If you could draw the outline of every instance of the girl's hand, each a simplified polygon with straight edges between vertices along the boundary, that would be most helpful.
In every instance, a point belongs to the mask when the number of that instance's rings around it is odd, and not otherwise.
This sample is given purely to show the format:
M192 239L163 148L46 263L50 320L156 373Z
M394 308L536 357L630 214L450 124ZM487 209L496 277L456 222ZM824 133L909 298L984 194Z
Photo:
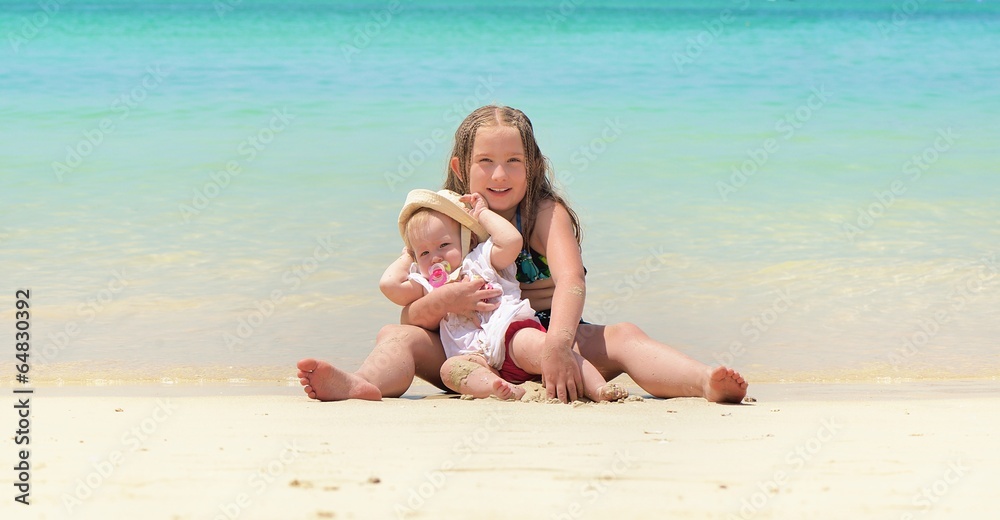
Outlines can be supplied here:
M472 194L467 194L460 197L460 201L470 204L471 208L466 211L478 221L482 211L489 209L488 203L482 195L478 193L470 193Z
M401 323L418 326L428 330L437 330L440 323L449 313L466 317L480 327L479 312L488 312L496 309L499 305L482 301L483 299L496 298L503 294L501 289L484 289L484 280L480 279L474 280L464 279L448 283L426 294L404 307L401 317Z
M497 309L500 303L489 303L483 300L496 299L504 293L499 288L493 289L485 288L485 280L480 278L474 279L464 276L461 280L446 284L433 292L446 291L446 297L441 300L447 305L446 312L467 317L480 325L477 313L482 312L489 312Z
M548 399L557 398L563 403L576 401L584 392L581 369L571 351L567 347L545 345L541 361L541 367L543 383Z

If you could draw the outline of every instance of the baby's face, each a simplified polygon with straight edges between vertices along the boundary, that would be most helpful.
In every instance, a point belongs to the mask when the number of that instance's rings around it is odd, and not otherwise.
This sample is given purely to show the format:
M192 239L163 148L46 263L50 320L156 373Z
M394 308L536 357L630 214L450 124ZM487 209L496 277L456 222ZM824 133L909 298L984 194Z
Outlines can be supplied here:
M439 262L447 261L452 270L457 269L463 261L461 246L461 229L459 224L454 220L442 214L432 212L422 226L413 226L409 231L409 241L420 272L423 276L428 277L432 265Z

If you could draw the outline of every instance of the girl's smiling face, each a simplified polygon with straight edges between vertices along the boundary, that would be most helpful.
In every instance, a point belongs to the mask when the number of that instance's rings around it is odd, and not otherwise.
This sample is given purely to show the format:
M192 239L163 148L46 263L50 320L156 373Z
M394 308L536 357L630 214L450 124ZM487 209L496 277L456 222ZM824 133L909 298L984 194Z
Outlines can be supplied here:
M527 192L527 174L524 148L519 131L515 128L506 126L478 128L472 149L469 173L469 189L471 193L480 193L486 200L490 209L509 220L513 219L517 207ZM453 168L457 167L457 158L452 158Z

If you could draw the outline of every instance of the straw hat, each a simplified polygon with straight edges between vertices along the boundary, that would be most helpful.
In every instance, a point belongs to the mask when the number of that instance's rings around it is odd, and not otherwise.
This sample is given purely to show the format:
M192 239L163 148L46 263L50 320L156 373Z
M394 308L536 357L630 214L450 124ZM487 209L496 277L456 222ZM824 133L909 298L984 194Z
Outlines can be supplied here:
M459 223L462 229L463 256L468 253L468 247L471 237L470 231L476 234L480 242L485 241L490 235L483 226L465 210L466 204L460 200L460 195L450 190L441 190L437 192L425 189L416 189L409 192L404 205L399 215L398 221L400 234L405 239L406 224L412 215L421 208L427 208L444 214Z

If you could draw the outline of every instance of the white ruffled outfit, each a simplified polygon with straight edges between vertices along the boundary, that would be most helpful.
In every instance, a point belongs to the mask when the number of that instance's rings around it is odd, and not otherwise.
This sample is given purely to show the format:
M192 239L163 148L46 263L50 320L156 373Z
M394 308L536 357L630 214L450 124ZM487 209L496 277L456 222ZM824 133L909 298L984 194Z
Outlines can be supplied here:
M482 327L477 327L473 321L465 317L450 313L440 322L440 336L446 354L449 358L461 354L482 354L491 366L499 370L505 359L505 334L510 324L516 321L536 318L528 300L522 300L519 285L515 278L516 269L513 264L497 274L491 263L493 241L490 237L470 252L463 261L461 268L462 276L479 277L503 289L499 307L493 311L479 314ZM434 289L425 277L420 274L415 263L410 266L409 279L416 281L429 292Z

